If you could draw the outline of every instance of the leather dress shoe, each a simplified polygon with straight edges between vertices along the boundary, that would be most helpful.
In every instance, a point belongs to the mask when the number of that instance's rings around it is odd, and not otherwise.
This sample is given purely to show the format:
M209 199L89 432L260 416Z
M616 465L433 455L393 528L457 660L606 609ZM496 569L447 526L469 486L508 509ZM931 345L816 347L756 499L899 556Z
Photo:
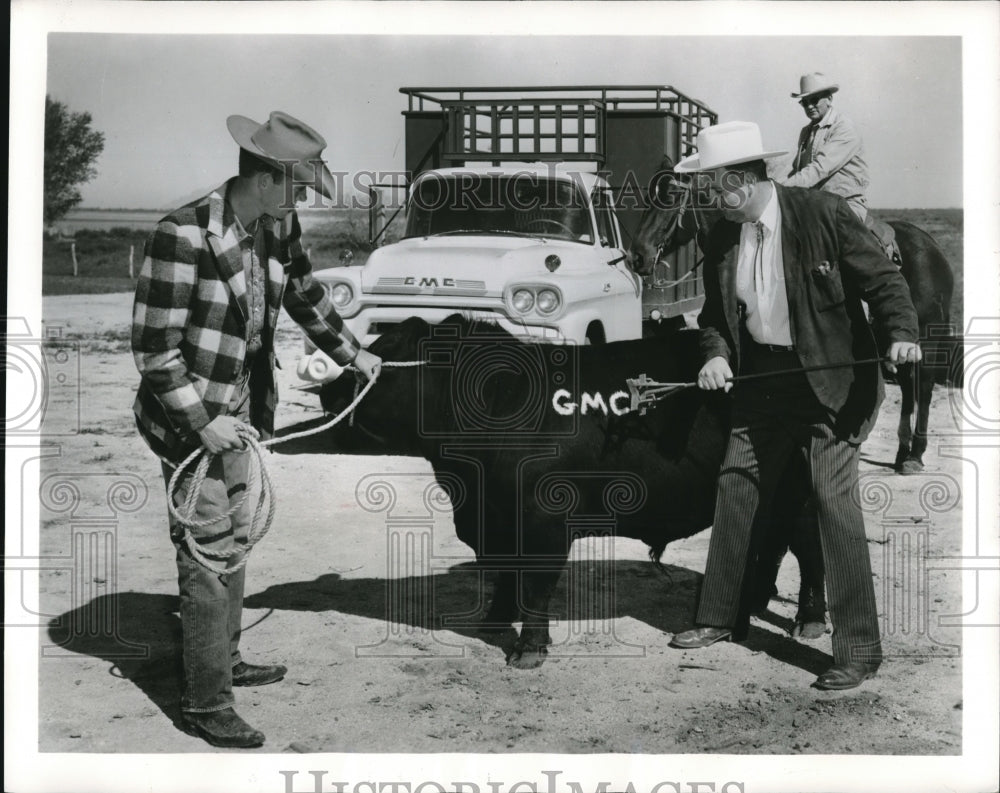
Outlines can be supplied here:
M282 665L252 665L241 661L232 668L232 686L262 686L282 680L288 669Z
M874 676L880 665L863 662L852 662L846 664L834 665L818 677L813 684L814 687L824 690L843 690L857 687L864 681Z
M184 724L193 732L214 746L232 748L250 748L262 746L265 739L264 734L248 725L231 707L222 710L205 713L187 712L183 714Z
M693 649L705 647L720 641L729 640L733 634L732 629L706 626L702 626L675 635L669 643L671 647L686 649Z

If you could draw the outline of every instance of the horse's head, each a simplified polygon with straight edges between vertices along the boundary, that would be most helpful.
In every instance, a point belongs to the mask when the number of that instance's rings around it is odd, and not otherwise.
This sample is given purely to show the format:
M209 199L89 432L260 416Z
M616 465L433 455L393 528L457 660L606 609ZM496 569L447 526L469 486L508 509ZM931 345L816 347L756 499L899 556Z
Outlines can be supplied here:
M651 180L648 195L648 206L643 215L629 251L628 263L630 268L639 275L649 275L662 256L668 255L690 239L698 229L693 226L689 232L684 224L684 219L691 205L689 186L679 180L674 172L672 159L664 157L660 168Z

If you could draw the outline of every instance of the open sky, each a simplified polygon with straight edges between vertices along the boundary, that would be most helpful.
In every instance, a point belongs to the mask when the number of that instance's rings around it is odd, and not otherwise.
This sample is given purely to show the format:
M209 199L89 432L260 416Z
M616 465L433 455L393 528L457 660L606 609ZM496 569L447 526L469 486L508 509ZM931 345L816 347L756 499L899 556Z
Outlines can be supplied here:
M225 117L236 112L264 122L272 109L287 110L321 131L330 143L326 156L334 170L398 170L403 168L403 86L606 84L669 84L711 106L723 120L757 120L768 148L793 148L805 114L790 96L803 72L823 71L841 85L834 104L855 121L864 138L872 182L869 202L876 207L962 207L963 114L961 37L955 36L670 36L671 15L651 6L646 30L664 31L658 36L308 35L240 35L100 33L53 33L48 36L47 92L75 110L88 112L107 139L97 178L83 188L84 207L167 208L223 181L235 170L236 148L225 127Z

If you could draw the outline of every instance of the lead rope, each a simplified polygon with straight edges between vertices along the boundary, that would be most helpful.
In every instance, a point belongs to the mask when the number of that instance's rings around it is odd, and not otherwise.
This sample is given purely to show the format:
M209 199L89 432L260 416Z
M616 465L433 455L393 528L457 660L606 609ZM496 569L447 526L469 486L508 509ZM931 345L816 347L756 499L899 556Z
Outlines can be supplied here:
M318 434L331 428L348 416L353 427L353 411L375 384L376 379L371 379L359 392L356 383L354 400L331 420L317 427L261 442L248 433L245 438L246 453L251 455L246 488L237 500L221 515L200 520L194 518L198 499L211 462L217 456L202 446L191 453L175 470L168 484L168 509L175 522L184 529L183 539L192 557L205 568L218 575L231 574L238 571L247 563L251 549L266 535L272 524L276 506L274 488L263 459L263 449L273 445ZM260 495L251 523L246 543L230 551L215 551L199 546L190 530L210 526L228 519L245 503L255 487L260 487ZM183 472L196 460L197 461L183 506L178 507L174 502ZM424 361L382 362L383 367L411 367L423 365ZM243 554L233 565L228 563L236 554Z

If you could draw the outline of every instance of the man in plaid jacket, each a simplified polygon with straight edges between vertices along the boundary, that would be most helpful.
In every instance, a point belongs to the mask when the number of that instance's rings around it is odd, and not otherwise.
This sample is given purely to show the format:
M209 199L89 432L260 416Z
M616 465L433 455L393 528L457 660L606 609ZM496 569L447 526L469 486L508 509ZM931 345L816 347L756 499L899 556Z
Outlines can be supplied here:
M332 199L334 180L320 157L326 143L316 131L286 113L274 112L265 125L240 116L230 116L226 125L240 147L239 174L206 196L165 216L147 242L133 309L132 348L141 379L134 407L139 433L163 462L163 476L168 483L177 465L200 445L216 454L200 491L195 519L222 516L247 488L248 462L244 439L249 434L266 437L273 432L276 397L273 338L281 305L319 348L340 364L354 364L368 380L378 375L382 360L360 347L337 313L324 287L312 278L311 265L302 248L295 203L306 198L306 184ZM184 529L170 520L178 570L185 679L181 705L186 726L215 746L260 746L265 738L234 712L232 686L263 685L281 680L287 670L281 665L254 666L241 660L239 645L245 567L240 562L249 532L252 510L248 499L230 518L191 532L200 549L230 554L225 564L233 570L221 575L197 562L184 542ZM183 478L174 502L184 504L191 477Z

